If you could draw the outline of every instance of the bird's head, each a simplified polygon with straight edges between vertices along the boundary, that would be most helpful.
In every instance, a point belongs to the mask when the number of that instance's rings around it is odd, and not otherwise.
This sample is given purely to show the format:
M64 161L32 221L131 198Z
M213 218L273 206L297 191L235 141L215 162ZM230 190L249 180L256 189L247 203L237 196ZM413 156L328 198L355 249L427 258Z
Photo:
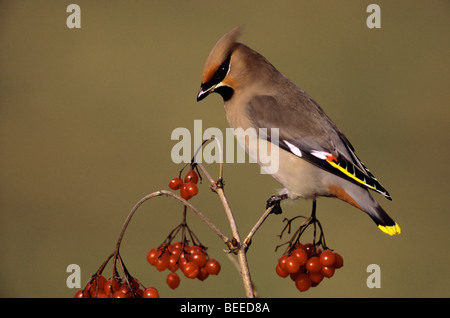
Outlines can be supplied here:
M242 25L235 28L226 34L215 44L207 59L203 70L201 86L197 96L197 102L203 99L211 93L215 92L221 95L225 102L232 98L236 90L242 87L248 77L246 57L251 49L240 43L237 40L242 30Z

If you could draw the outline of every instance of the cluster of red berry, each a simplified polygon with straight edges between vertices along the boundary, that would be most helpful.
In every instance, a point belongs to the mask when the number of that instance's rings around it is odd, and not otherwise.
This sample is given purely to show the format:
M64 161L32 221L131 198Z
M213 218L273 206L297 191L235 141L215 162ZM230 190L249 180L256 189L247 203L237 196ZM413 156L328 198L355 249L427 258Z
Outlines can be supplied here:
M133 277L129 280L119 278L115 278L107 280L103 275L93 275L83 290L82 288L75 293L75 298L160 298L157 289L153 287L143 288L138 280Z
M183 247L181 242L174 242L176 243L169 244L163 243L158 248L154 248L149 251L147 255L147 261L159 271L169 270L170 272L167 277L166 281L169 287L173 289L177 288L180 283L180 278L176 272L179 268L186 278L192 279L196 278L202 281L210 275L217 275L221 269L221 265L217 260L209 258L204 248L200 246L196 245L189 246L186 242Z
M324 277L330 278L334 275L335 269L340 269L343 265L343 259L341 255L329 249L321 250L321 248L310 243L302 244L298 242L285 254L279 259L276 268L276 273L282 278L289 276L294 281L296 286L299 291L303 292L307 290L311 287L315 287L322 281Z
M188 200L194 196L198 194L198 189L197 185L199 177L196 171L192 169L190 169L185 176L184 181L179 177L174 178L170 181L169 186L172 190L180 190L180 195L183 199Z

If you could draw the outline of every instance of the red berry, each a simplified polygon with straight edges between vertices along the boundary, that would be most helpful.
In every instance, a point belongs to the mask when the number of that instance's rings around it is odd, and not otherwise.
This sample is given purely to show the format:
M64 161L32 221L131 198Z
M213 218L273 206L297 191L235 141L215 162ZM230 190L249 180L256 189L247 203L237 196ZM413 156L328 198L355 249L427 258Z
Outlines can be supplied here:
M143 296L144 290L139 288L139 289L136 290L137 296L139 298L143 298Z
M181 251L181 242L177 242L173 243L168 246L168 250L171 255L179 255Z
M96 280L99 291L101 288L103 291L104 287L104 286L106 282L106 278L102 275L98 275Z
M156 267L158 271L163 271L168 268L169 262L169 256L165 253L164 253L158 257L157 258L155 263L155 267Z
M199 268L199 272L197 276L197 280L198 279L201 281L205 280L209 275L209 274L206 267L204 266Z
M88 291L91 297L96 297L99 291L101 291L103 292L104 285L106 281L106 279L105 277L101 275L96 275L98 276L93 277L92 281L86 286L85 291Z
M295 248L298 249L304 249L305 251L305 248L303 244L299 242L298 242L296 243L295 244Z
M198 188L195 183L190 182L186 184L186 191L188 195L192 197L198 194Z
M296 279L299 274L304 273L305 273L305 267L303 266L301 266L299 270L295 273L291 274L290 275L291 280L295 282Z
M284 266L287 273L292 274L298 272L301 266L299 262L296 257L290 256L286 259L285 265L286 266Z
M313 256L314 246L312 243L307 243L303 245L308 256L309 257Z
M178 190L181 186L183 184L183 180L181 178L177 177L176 177L172 179L169 184L169 188L171 188L173 190Z
M312 283L311 280L307 274L303 273L301 273L296 277L295 284L298 290L302 292L303 292L309 289L310 288Z
M112 298L129 298L131 297L131 293L123 293L122 291L118 290L117 291L113 293Z
M119 289L121 285L120 284L116 279L112 279L112 283L110 278L109 281L108 279L104 285L104 290L105 294L109 296Z
M194 262L188 262L182 267L182 271L187 278L191 278L192 279L197 277L199 273L199 266Z
M95 281L91 281L93 282L87 284L85 288L85 295L86 297L86 292L89 296L87 297L95 297L96 293L96 288Z
M125 284L120 287L119 290L124 293L126 293L130 292L130 288L126 282Z
M166 279L166 282L171 289L175 289L179 286L180 282L180 278L179 277L176 273L172 272L173 273L169 273Z
M278 263L281 269L285 270L286 272L286 262L288 257L289 256L285 254L283 255L279 258Z
M192 197L188 192L187 189L187 185L186 183L182 185L181 184L180 191L180 195L183 199L188 200Z
M337 253L333 253L335 254L335 263L334 265L335 269L338 269L342 267L343 265L343 259L341 255Z
M157 249L158 248L154 248L150 250L149 251L147 254L147 260L149 264L154 265L156 264L157 257L161 254L160 253Z
M188 262L186 256L185 258L185 254L184 253L180 255L180 258L178 258L179 269L180 268L182 269L186 264Z
M198 246L199 245L195 245L189 246L187 244L185 248L188 255L190 254L203 253L203 251L202 247Z
M192 169L188 171L184 179L184 183L188 183L191 182L195 184L197 184L199 179L198 174Z
M94 297L97 298L109 298L108 294L107 296L106 293L104 291L100 290L96 293L98 294Z
M322 266L320 262L319 257L315 256L314 256L309 259L308 260L306 264L306 269L311 273L317 273L321 271Z
M177 248L173 248L171 251L171 253L170 257L174 257L178 259L179 257L181 257L179 258L184 257L184 253L182 253L182 250Z
M131 281L131 283L134 289L137 290L140 288L140 283L138 279L134 277L133 277Z
M295 258L299 261L300 265L301 266L305 264L308 258L308 254L307 253L304 249L300 248L297 248L292 251L291 256Z
M281 268L279 264L277 264L276 267L276 272L280 277L284 278L288 276L289 274L289 273Z
M324 275L320 272L316 273L309 273L308 275L310 279L312 282L313 283L317 285L318 284L323 280Z
M156 288L152 287L148 287L143 293L143 298L159 298L159 294Z
M84 292L83 289L81 289L77 291L74 297L75 298L87 298L84 296Z
M170 256L171 252L170 254L169 246L171 246L167 243L162 243L157 249L160 254L164 254L163 253L167 255L168 256Z
M201 253L194 253L196 254L192 254L188 255L188 261L196 262L199 267L204 267L207 261L205 254Z
M206 268L209 274L214 275L218 275L221 269L221 265L220 264L217 260L213 259L208 259L205 265Z
M335 262L335 256L332 250L324 250L320 255L319 260L320 258L320 263L324 266L332 266Z
M170 271L175 272L180 266L178 262L179 257L175 255L171 255L173 256L169 257L169 262L167 266L167 269Z
M172 250L173 252L173 249L181 250L182 244L180 241L179 241L172 243L169 247L169 251L171 251L173 254Z
M333 276L335 271L335 267L333 266L323 266L320 272L324 275L322 276L329 278Z

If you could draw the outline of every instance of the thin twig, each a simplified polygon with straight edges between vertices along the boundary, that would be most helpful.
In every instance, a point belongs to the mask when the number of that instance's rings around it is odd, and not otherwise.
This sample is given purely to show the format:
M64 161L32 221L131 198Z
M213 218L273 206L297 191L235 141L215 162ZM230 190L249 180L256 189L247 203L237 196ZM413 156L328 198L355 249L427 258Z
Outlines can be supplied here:
M160 196L165 196L173 198L179 201L184 205L190 209L216 233L225 243L229 242L229 238L221 232L219 228L196 208L190 203L176 194L169 191L164 190L160 190L149 194L140 199L131 210L126 220L125 221L116 244L116 254L117 256L123 237L128 225L137 209L146 201L152 198Z
M270 207L266 209L266 210L248 234L245 240L244 239L244 244L248 247L252 239L252 238L256 232L262 224L267 218L270 214L274 206L270 206Z
M240 237L236 222L229 203L224 192L221 182L221 180L217 181L214 180L209 173L202 164L198 164L196 165L200 168L203 173L207 178L211 184L212 189L218 194L221 200L227 216L229 221L233 236L239 243L240 241Z
M237 225L229 203L223 189L222 179L215 181L204 167L204 166L198 163L198 166L210 182L211 184L211 188L218 194L227 215L233 236L233 239L228 246L236 253L240 267L240 271L247 297L254 298L256 294L251 278L250 272L246 255L246 250L245 245L242 244L241 241Z

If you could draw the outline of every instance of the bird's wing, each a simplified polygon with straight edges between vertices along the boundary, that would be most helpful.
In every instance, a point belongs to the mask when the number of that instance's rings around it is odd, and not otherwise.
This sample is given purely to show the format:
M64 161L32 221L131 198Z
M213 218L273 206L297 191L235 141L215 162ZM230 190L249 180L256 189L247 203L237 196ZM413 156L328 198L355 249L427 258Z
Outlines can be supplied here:
M267 135L260 135L260 137L274 142L271 137L270 132L271 128L278 128L278 143L279 147L325 170L366 188L376 191L391 200L390 195L355 154L354 149L346 137L325 113L319 105L303 91L299 91L291 101L280 96L281 101L271 95L258 95L253 97L247 105L246 111L255 129L266 128Z

